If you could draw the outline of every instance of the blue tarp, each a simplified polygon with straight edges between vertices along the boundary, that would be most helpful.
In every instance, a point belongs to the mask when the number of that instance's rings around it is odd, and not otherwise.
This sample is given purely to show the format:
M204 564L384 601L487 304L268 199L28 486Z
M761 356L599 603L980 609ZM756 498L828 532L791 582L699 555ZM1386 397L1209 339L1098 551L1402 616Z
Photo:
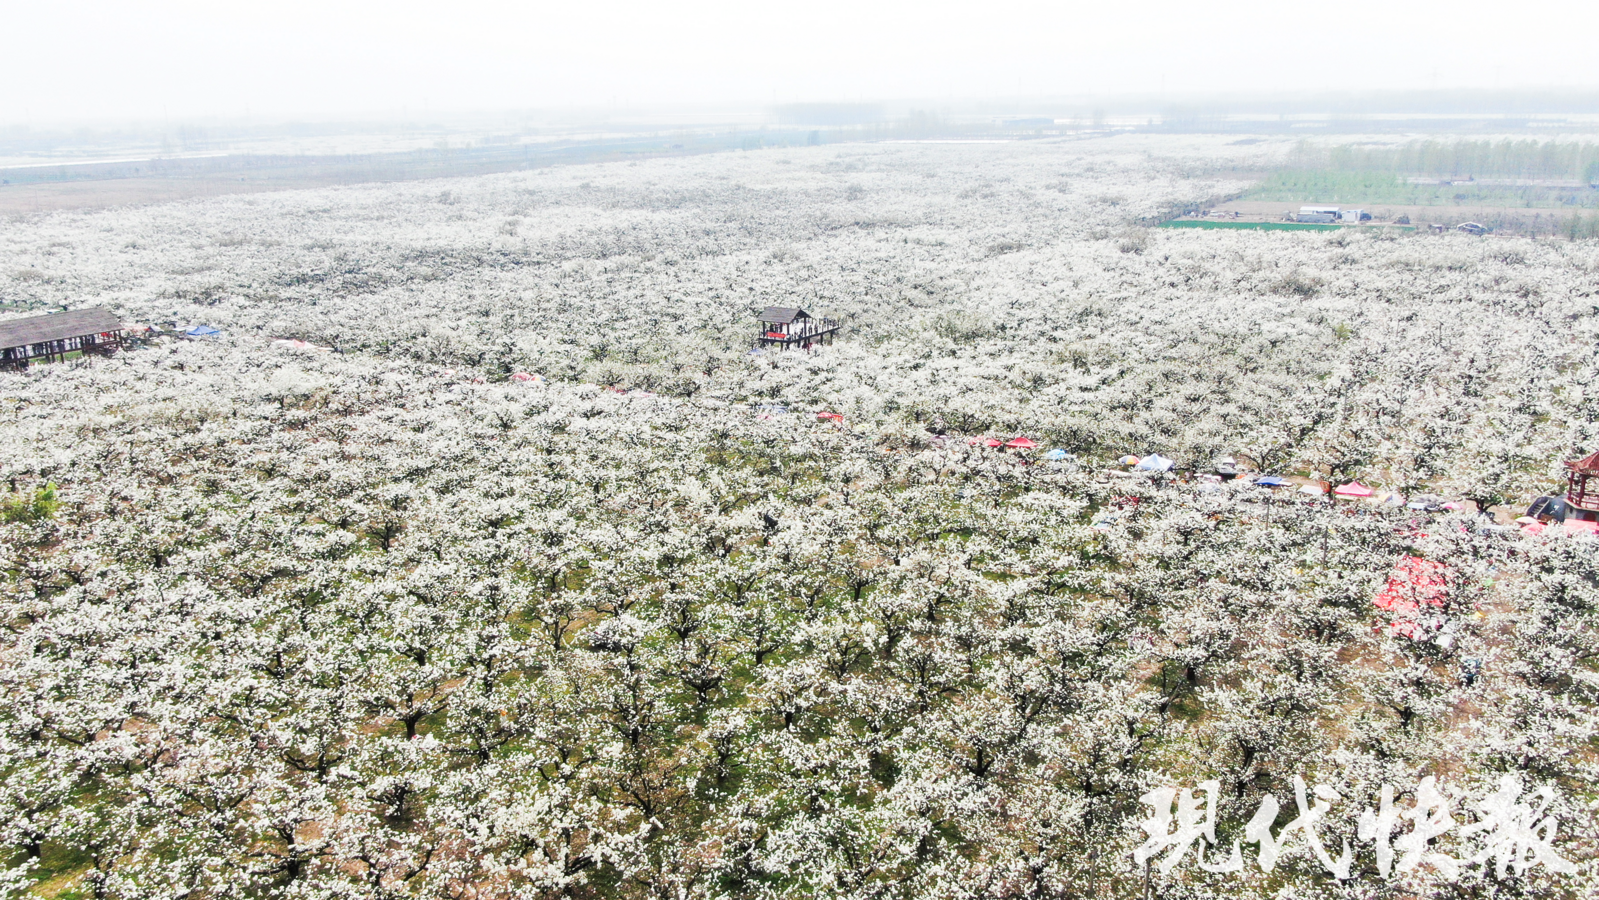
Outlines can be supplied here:
M1253 484L1260 486L1271 487L1289 486L1293 483L1288 480L1274 475L1266 475L1254 480Z
M1143 457L1134 469L1139 471L1160 472L1169 471L1174 465L1174 461L1156 454Z
M1048 461L1062 461L1071 458L1071 454L1062 449L1052 449L1045 454L1043 458Z
M223 334L220 330L211 326L197 325L183 333L185 337L194 338L218 338Z

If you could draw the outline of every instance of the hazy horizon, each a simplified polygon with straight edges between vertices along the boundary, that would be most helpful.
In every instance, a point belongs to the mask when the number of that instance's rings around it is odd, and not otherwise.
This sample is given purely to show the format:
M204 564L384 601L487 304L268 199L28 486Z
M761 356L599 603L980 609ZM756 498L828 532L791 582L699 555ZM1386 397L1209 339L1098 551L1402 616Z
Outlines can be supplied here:
M1164 1L1129 11L1085 4L1004 3L982 7L951 3L807 4L761 8L705 0L667 5L613 2L515 7L483 2L456 3L445 17L415 2L235 4L225 8L171 0L130 8L91 0L15 10L0 75L11 88L0 99L0 126L147 120L437 116L512 110L763 109L786 103L888 101L900 98L953 106L988 98L1049 98L1140 95L1165 103L1209 95L1532 90L1567 93L1599 88L1599 64L1592 54L1561 52L1561 35L1592 33L1599 24L1599 9L1549 1L1524 4L1512 18L1484 3L1344 4L1335 18L1323 10L1245 1L1217 11ZM1542 46L1551 51L1529 59L1524 48Z

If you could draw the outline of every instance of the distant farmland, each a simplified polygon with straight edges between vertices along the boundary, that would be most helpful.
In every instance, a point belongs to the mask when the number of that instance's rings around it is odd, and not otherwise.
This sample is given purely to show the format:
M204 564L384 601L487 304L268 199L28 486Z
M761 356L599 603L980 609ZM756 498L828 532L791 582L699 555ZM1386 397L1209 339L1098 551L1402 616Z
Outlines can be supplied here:
M729 132L718 134L657 135L498 146L340 155L240 154L193 158L127 160L107 163L71 163L0 168L0 215L140 205L240 193L318 188L338 185L494 174L560 165L628 161L726 151L802 145L810 138L805 131Z
M1272 172L1233 201L1216 207L1246 216L1275 217L1299 204L1312 203L1362 207L1381 218L1452 224L1468 220L1519 233L1592 237L1599 233L1599 158L1599 144L1547 140L1461 141L1429 140L1375 147L1352 145L1330 147L1304 143L1291 155L1285 166Z
M1407 206L1485 206L1530 209L1576 209L1599 208L1599 191L1573 181L1565 184L1549 180L1539 184L1531 179L1492 179L1452 181L1420 175L1409 176L1393 173L1340 171L1328 169L1289 169L1271 174L1247 195L1248 199L1266 201L1295 201L1358 204L1385 204Z
M1247 199L1266 201L1307 201L1418 206L1485 206L1515 208L1599 208L1599 191L1591 186L1599 182L1599 144L1549 140L1457 141L1426 140L1376 147L1349 145L1328 147L1302 143L1282 170L1273 173L1247 194Z

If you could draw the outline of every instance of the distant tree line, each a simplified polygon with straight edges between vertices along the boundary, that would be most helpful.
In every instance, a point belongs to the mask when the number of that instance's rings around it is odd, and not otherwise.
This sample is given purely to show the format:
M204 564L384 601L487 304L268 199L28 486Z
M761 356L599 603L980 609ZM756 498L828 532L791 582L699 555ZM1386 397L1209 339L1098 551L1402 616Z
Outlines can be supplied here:
M1291 168L1272 173L1246 195L1249 199L1293 202L1313 202L1370 205L1395 205L1434 206L1460 205L1517 208L1599 207L1599 191L1577 187L1458 183L1414 183L1405 176L1387 172Z
M1344 172L1390 173L1400 175L1462 178L1583 179L1599 182L1599 144L1553 140L1428 140L1413 140L1396 146L1378 147L1351 145L1324 146L1303 141L1292 156L1295 168L1316 168Z

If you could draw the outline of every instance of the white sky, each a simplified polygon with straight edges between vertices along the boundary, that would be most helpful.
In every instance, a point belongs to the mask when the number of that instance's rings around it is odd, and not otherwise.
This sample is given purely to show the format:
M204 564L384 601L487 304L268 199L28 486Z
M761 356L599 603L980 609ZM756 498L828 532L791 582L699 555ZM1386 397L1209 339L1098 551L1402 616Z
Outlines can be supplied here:
M1276 91L1454 87L1599 87L1599 2L1439 0L1219 0L908 2L825 0L487 2L483 0L5 0L0 7L0 123L199 116L298 115L662 104L683 105L912 98L947 99L1136 92Z

